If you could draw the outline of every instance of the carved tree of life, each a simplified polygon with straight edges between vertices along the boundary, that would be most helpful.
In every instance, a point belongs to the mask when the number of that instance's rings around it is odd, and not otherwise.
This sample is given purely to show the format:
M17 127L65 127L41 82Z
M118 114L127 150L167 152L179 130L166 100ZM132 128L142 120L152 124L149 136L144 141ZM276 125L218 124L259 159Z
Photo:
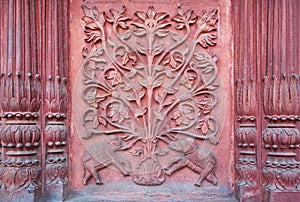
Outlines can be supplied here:
M215 45L218 17L218 9L210 12L205 11L199 16L194 15L193 10L184 11L180 6L176 16L171 19L166 12L158 12L150 5L147 12L137 11L133 17L128 16L124 6L118 10L110 9L110 14L99 12L95 6L91 8L82 6L85 15L82 19L84 24L84 31L87 36L86 41L90 48L83 48L83 56L82 71L84 88L83 93L83 99L89 107L83 115L83 123L86 133L82 135L82 139L89 139L101 135L118 135L125 143L122 149L130 151L134 156L139 156L138 164L131 175L135 183L142 185L159 185L165 181L165 173L157 156L169 156L169 143L184 137L190 137L216 144L218 140L218 124L216 119L211 113L217 104L217 97L214 92L218 87L216 80L218 72L216 64L218 59L214 54L208 53L207 48ZM159 146L158 142L163 142L166 147ZM170 31L175 25L176 31Z

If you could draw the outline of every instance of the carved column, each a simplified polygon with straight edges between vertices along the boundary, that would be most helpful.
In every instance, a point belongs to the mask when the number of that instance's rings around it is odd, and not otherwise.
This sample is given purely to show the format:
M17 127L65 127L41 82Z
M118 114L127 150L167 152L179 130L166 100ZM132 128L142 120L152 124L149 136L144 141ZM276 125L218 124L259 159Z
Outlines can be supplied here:
M6 190L1 193L1 198L9 199L19 199L32 201L37 199L36 195L58 200L66 199L68 181L67 142L68 131L65 122L67 115L67 90L66 83L68 71L67 33L68 25L68 1L35 1L1 0L1 44L0 48L1 54L1 66L0 70L1 76L0 88L1 116L3 120L3 124L0 129L0 134L2 158L2 164L0 158L0 167L1 175L0 185ZM42 192L37 192L38 188L43 188Z
M4 18L3 13L4 12L0 12L0 39L1 43L3 42L4 32L4 24L3 22ZM2 76L2 68L4 61L4 57L1 56L4 54L4 50L1 44L0 45L0 79ZM0 173L2 173L3 166L2 161L2 149L1 132L0 135ZM0 82L0 98L1 100L3 98L3 94L2 89L3 89L2 82ZM3 185L1 177L0 178L0 189L1 189ZM2 118L0 115L0 127L2 127ZM3 1L0 1L0 8L4 7L3 6ZM2 109L0 106L0 112L2 115ZM0 10L1 11L1 8Z
M236 103L237 107L237 118L240 123L237 128L236 137L238 155L236 165L238 188L244 187L239 197L253 194L247 187L255 186L254 177L256 172L257 185L261 184L268 194L261 194L261 200L275 201L281 199L293 199L299 190L300 171L299 166L299 139L300 134L297 128L297 121L299 121L300 92L299 83L299 12L300 2L291 0L283 1L267 0L245 1L235 0L233 5L234 10L235 42L235 70L237 81L236 89L237 95ZM263 144L262 156L256 155L258 163L262 157L262 163L256 165L257 172L255 171L254 160L255 152L249 148L253 146ZM262 136L254 137L256 128ZM293 196L287 193L273 194L277 192L294 192ZM260 147L256 147L257 154L260 154ZM255 130L255 117L257 121Z
M37 25L36 20L37 13L35 1L21 1L11 0L9 1L1 1L1 69L1 100L2 116L4 123L1 127L0 132L2 147L2 162L3 168L1 175L4 190L2 198L12 199L10 197L19 198L26 200L34 200L37 192L41 184L41 129L39 120L40 116L41 92L40 77L40 73L37 62L37 53L36 49L37 45L36 30Z
M68 30L68 1L55 0L53 1L46 1L43 5L45 19L44 20L45 23L43 27L44 37L41 38L42 42L42 49L45 51L42 57L42 66L45 67L44 75L44 81L43 85L45 86L44 100L44 104L43 108L44 112L45 133L45 139L44 143L45 147L45 192L46 196L52 199L62 200L66 197L68 192L67 188L68 182L68 165L67 144L68 130L66 124L68 100L67 89L68 59L68 52L67 48L68 40L67 36Z
M300 120L300 106L299 59L299 44L300 22L299 18L300 12L300 2L292 0L280 1L268 0L268 12L267 57L266 66L263 73L264 77L263 82L263 108L265 116L266 126L263 131L262 134L266 155L263 160L263 185L264 189L270 192L270 197L276 199L277 196L275 192L298 192L299 197L300 183L299 153L300 133L295 124ZM281 194L288 200L289 194Z
M234 37L235 69L235 74L236 84L235 88L236 96L236 120L235 147L236 161L235 165L236 171L236 181L237 195L240 200L249 200L258 201L260 200L259 187L259 168L258 164L259 160L259 139L257 131L259 126L257 117L259 113L259 82L259 74L257 74L260 64L261 59L258 53L258 50L260 45L258 41L261 30L258 24L261 13L260 11L262 2L259 0L239 0L233 2L234 16Z

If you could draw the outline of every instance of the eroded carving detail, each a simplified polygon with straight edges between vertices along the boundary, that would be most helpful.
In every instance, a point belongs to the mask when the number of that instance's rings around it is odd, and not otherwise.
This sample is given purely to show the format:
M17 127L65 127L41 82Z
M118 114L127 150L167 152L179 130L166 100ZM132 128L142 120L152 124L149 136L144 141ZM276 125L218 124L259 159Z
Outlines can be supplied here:
M237 103L237 113L238 115L237 120L239 123L239 127L236 131L236 137L237 145L239 149L239 155L238 160L236 164L236 175L237 173L236 181L238 185L245 186L256 186L257 176L256 149L256 137L257 133L256 126L256 105L257 107L256 92L257 88L254 80L252 78L248 80L244 79L236 81L237 95L236 101Z
M300 132L296 127L295 123L300 120L300 101L299 76L294 74L289 76L283 75L279 78L275 76L264 78L264 104L265 118L268 123L267 127L263 131L263 140L265 144L265 147L268 151L267 158L264 163L263 174L264 179L263 186L266 190L273 191L295 191L300 190L300 173L299 162L296 158L296 155L299 149L300 143Z
M217 144L219 138L218 131L218 123L212 112L217 104L217 97L214 92L218 87L216 81L218 70L216 65L217 57L213 54L209 54L206 48L216 45L216 35L218 16L218 9L210 12L204 11L201 16L194 15L192 10L185 11L179 7L177 15L170 21L168 13L162 12L157 12L151 5L147 12L137 11L134 17L127 16L124 6L120 10L110 9L110 15L98 11L96 7L89 8L83 5L84 17L83 16L84 30L87 36L86 41L92 45L82 50L84 59L82 70L84 87L83 94L83 99L89 107L83 115L83 121L86 133L82 135L83 140L102 135L119 135L126 143L122 150L128 149L136 157L138 162L131 175L134 182L141 185L159 185L165 181L165 172L157 156L168 156L169 148L158 145L168 145L171 149L176 147L170 142L187 137L191 138L182 140L189 143L193 138L212 145ZM198 147L190 154L185 153L185 160L181 159L182 164L191 168L191 164L195 165L200 176L196 184L200 186L204 178L216 185L217 179L213 172L215 163L210 152L198 152ZM93 175L98 183L102 183L95 170L104 168L102 160L92 160L102 153L104 147L101 143L84 155L84 164L87 175L84 179L85 184L89 177ZM170 165L169 174L177 170ZM175 26L178 31L171 31L171 26ZM112 33L112 37L107 36L107 32ZM119 168L125 175L124 169ZM113 163L118 167L119 163ZM196 141L193 145L197 145Z

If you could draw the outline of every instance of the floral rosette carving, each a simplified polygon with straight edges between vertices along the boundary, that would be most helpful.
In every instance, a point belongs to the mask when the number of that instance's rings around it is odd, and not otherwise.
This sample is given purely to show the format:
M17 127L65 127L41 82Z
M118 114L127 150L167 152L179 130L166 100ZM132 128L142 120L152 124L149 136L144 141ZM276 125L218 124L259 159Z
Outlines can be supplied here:
M216 46L217 33L218 9L210 12L204 11L201 16L196 16L192 10L184 11L180 6L176 16L170 18L168 13L156 11L151 5L146 12L136 11L134 16L128 16L124 6L118 10L110 9L109 13L99 12L95 6L91 8L82 5L84 13L83 21L88 47L84 48L82 53L84 58L82 65L83 99L88 107L82 116L85 132L82 136L83 141L98 136L117 135L124 143L120 151L130 153L139 161L131 174L135 184L146 185L159 185L165 181L165 173L160 159L169 155L171 142L188 137L193 138L202 143L213 145L218 143L219 135L218 130L219 124L213 112L219 101L215 92L219 87L217 81L218 69L216 65L218 60L217 56L209 51L211 47ZM177 31L171 31L172 26Z

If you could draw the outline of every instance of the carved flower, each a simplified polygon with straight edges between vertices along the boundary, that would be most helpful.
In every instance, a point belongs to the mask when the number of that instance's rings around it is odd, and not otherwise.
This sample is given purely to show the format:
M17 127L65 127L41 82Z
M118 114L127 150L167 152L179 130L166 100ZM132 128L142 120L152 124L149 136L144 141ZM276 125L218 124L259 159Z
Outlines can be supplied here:
M216 9L209 13L208 14L205 10L202 15L197 22L199 31L199 35L196 41L196 43L199 43L202 47L207 48L208 46L212 46L216 45L216 42L213 40L217 38L217 36L216 34L212 34L211 32L216 30L217 28L216 24L218 20L218 9Z
M130 52L124 49L120 49L116 52L116 56L121 56L122 60L122 65L126 65L130 60L132 60L134 64L136 61L136 56L134 52Z
M204 98L202 99L197 102L197 106L201 109L204 114L207 114L211 112L214 106L212 103L212 99L210 98Z
M102 36L101 27L104 25L105 21L104 12L99 13L99 12L95 6L91 8L85 7L87 6L82 6L85 15L82 19L85 24L84 26L84 30L87 36L88 36L85 40L94 44L101 40L102 40Z
M114 71L110 71L106 76L106 79L111 80L112 84L112 86L115 86L121 83L122 83L122 79L121 75L118 71L112 70Z
M178 9L178 13L172 20L176 21L179 24L176 27L176 29L183 29L186 25L190 24L194 24L196 22L197 18L197 16L193 16L192 13L193 15L193 10L190 9L185 12L184 11L179 5Z
M200 130L204 135L208 135L207 134L209 130L211 131L214 131L214 125L210 119L204 119L200 120L196 128Z
M119 9L121 10L110 9L110 13L111 13L113 17L112 18L108 17L107 16L107 20L109 23L113 23L117 26L120 26L121 28L126 29L128 28L127 22L125 22L131 18L124 15L125 13L125 6L123 6Z
M144 24L137 22L132 22L133 25L137 27L137 28L138 29L134 30L134 34L138 36L144 36L142 35L146 34L146 30L150 30L151 32L155 32L157 36L162 37L167 36L168 34L168 30L164 30L164 28L170 25L172 25L171 24L167 22L167 23L163 20L169 16L168 14L164 12L158 13L154 10L153 6L149 6L149 8L147 12L146 13L139 11L135 12L135 14L143 23Z
M167 57L164 62L164 66L165 65L169 64L173 69L176 69L183 61L183 59L181 55L172 55L168 57Z
M122 108L120 105L116 104L112 104L108 107L110 108L110 112L106 115L110 118L112 118L112 122L116 122L120 124L126 119L130 118L129 115L128 111Z
M179 111L175 111L173 114L172 119L174 119L176 121L176 125L180 125L182 122L182 115L181 111L177 110Z
M218 21L218 9L216 9L208 13L208 12L204 10L197 23L200 28L201 26L201 30L205 31L206 32L212 31L217 29L216 24Z
M193 113L193 109L191 107L185 106L180 106L178 110L174 112L171 118L171 119L175 120L177 126L182 124L184 125L188 125L190 121L188 121L194 119Z
M92 123L92 127L95 129L97 129L99 126L101 124L105 126L107 125L107 121L106 120L99 112L100 111L95 110L95 111L90 110L86 112L84 118L84 123L90 122Z
M84 98L88 104L94 107L95 108L99 107L98 106L98 103L104 100L105 100L108 95L109 94L101 95L102 96L98 95L97 94L97 90L96 88L92 88L92 89L88 91L84 97Z
M191 89L191 88L196 77L195 75L186 71L181 80L180 84L185 86L189 89Z

